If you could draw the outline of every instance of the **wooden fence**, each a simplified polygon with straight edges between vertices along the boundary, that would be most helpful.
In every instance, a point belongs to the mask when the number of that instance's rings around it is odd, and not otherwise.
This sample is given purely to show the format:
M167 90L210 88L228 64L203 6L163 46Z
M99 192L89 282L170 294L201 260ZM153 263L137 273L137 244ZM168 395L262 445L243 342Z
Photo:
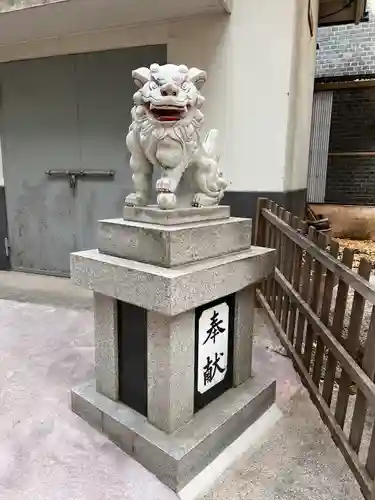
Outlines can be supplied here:
M342 260L338 259L339 243L318 232L274 203L266 199L259 199L256 226L255 241L258 246L276 248L276 267L274 273L257 292L259 301L267 313L281 342L286 349L310 394L333 438L358 481L364 497L368 500L375 500L374 480L375 476L375 383L375 289L369 282L371 264L365 259L361 260L358 272L352 270L354 251L344 249ZM369 315L367 328L364 319L364 311Z

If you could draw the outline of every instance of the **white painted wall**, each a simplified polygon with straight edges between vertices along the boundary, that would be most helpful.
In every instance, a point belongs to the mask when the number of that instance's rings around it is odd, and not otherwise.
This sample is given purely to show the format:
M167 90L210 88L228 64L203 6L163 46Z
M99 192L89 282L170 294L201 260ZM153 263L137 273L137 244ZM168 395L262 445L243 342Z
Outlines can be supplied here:
M308 17L308 2L298 2L297 23L298 28L296 49L294 55L294 63L292 69L293 86L290 97L292 104L290 110L289 127L289 136L286 154L286 174L284 186L284 190L295 190L307 187L308 166L310 143L310 137L316 58L316 41L319 0L312 0L311 4L314 23L314 34L311 38L309 25L307 21Z
M190 28L170 33L169 48L169 59L173 62L185 61L189 64L200 65L207 70L210 78L204 90L207 98L205 110L207 125L219 128L223 138L222 164L227 176L232 183L230 189L234 191L279 191L306 188L315 63L318 0L313 0L314 36L310 35L308 20L308 3L300 0L236 0L230 19L217 20L210 28L194 29L192 38Z
M206 126L219 128L222 139L222 165L233 191L277 191L306 187L309 137L315 52L314 43L309 37L307 18L296 5L308 3L300 0L234 0L232 16L220 15L166 23L157 23L78 34L0 47L0 61L84 52L131 46L164 43L168 44L169 61L202 67L208 71L209 80L204 88Z
M282 191L284 187L286 150L288 138L288 119L290 112L290 94L292 82L292 68L294 45L296 41L296 0L235 0L231 17L212 23L210 29L205 26L200 30L178 32L171 36L169 46L169 58L173 63L183 59L189 64L199 65L208 70L209 80L204 90L207 99L205 110L207 125L219 127L223 138L222 165L228 178L231 182L230 191Z

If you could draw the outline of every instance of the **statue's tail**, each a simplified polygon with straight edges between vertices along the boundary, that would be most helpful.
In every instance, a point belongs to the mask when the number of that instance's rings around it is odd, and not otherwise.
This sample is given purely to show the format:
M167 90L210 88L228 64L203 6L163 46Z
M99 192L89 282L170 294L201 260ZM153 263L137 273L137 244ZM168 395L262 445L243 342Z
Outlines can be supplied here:
M219 131L216 129L211 129L206 135L204 141L203 146L208 156L212 158L217 162L219 162L219 158L220 158L218 145L219 143Z
M206 135L202 145L205 154L200 158L199 165L196 171L195 178L197 185L201 191L204 194L211 198L216 198L217 202L222 198L225 189L227 185L227 183L224 178L218 167L219 157L219 133L217 129L212 129Z

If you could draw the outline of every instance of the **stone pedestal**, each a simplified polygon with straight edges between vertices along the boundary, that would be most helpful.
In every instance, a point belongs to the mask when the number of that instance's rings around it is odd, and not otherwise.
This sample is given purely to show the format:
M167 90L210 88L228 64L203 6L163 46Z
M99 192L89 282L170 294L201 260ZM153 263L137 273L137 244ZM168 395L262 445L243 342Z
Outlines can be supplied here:
M75 412L105 434L175 491L181 489L271 406L275 398L275 382L264 378L261 373L252 374L252 339L255 284L269 275L274 266L274 250L251 247L251 220L229 217L228 206L164 211L150 207L124 209L124 219L99 221L99 249L71 254L71 279L78 285L94 291L96 380L72 391L72 407Z

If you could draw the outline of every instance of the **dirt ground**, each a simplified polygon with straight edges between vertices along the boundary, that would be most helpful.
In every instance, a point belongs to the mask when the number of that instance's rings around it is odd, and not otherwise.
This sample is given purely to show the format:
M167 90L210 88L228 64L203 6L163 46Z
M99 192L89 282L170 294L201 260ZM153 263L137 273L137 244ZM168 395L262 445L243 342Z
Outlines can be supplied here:
M357 240L341 238L334 238L338 242L340 246L340 258L342 255L343 249L346 247L353 249L355 252L353 268L358 268L360 260L364 257L369 260L372 264L373 269L375 269L375 242L370 240Z
M361 259L364 258L368 259L372 264L372 275L370 278L370 283L375 284L375 242L371 241L339 238L334 238L340 244L340 258L345 247L353 249L355 251L353 269L357 271ZM367 301L365 303L360 332L360 344L363 348L366 341L372 314L373 304ZM347 338L351 314L352 306L354 298L354 291L350 286L349 289L346 304L344 321L342 334L343 338ZM333 292L333 298L330 317L331 324L332 324L335 307L335 303L337 292L337 285Z

